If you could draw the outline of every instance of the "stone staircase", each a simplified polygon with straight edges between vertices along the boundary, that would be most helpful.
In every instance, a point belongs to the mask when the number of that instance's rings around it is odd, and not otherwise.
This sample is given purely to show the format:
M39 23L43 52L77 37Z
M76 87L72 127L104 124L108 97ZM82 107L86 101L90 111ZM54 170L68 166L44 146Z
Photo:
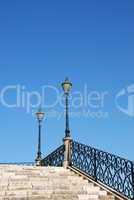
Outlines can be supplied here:
M65 169L61 167L42 167L30 166L8 165L0 165L0 200L100 200L110 200L115 199L113 195L108 194L107 191L102 190L99 186L94 185L94 183L87 181L89 180L84 179L68 169Z

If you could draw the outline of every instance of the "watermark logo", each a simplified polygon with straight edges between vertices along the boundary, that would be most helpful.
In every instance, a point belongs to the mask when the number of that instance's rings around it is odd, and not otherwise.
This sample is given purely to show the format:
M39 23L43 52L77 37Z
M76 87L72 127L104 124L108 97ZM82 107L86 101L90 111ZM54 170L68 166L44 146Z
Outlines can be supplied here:
M0 106L4 106L4 107L12 109L12 108L23 109L28 113L34 113L37 108L41 105L43 109L47 112L49 116L59 119L63 116L63 111L65 108L65 97L63 93L57 88L51 85L43 85L40 89L40 91L36 91L34 90L30 91L26 86L20 85L8 85L0 90ZM112 97L108 91L104 91L90 90L86 84L85 84L81 90L82 91L72 91L69 96L69 103L71 110L70 117L74 118L78 117L85 118L98 118L96 119L108 118L109 114L107 111L107 104L109 101L109 97ZM118 110L130 117L134 117L134 84L132 84L125 88L124 88L117 93L111 101L115 101L116 107Z
M36 109L41 105L42 108L47 112L48 112L49 116L58 118L59 119L62 117L63 111L65 108L65 97L63 93L57 88L51 85L44 85L40 88L40 92L38 91L29 91L27 87L23 85L10 85L6 86L0 90L0 105L4 106L4 107L12 109L12 108L23 109L29 114L30 113L34 113L35 109ZM70 117L75 118L73 117L96 118L98 119L103 118L107 118L108 114L105 110L105 103L107 100L107 96L110 94L106 91L89 90L88 86L85 84L82 89L81 91L72 91L69 96L69 104L71 108L71 110ZM57 110L61 110L62 108L62 113ZM49 93L49 98L48 96Z
M134 84L131 85L126 88L124 88L120 91L119 92L116 96L115 100L116 104L116 106L118 109L119 110L127 115L131 117L134 117ZM121 104L124 103L125 105L125 106Z

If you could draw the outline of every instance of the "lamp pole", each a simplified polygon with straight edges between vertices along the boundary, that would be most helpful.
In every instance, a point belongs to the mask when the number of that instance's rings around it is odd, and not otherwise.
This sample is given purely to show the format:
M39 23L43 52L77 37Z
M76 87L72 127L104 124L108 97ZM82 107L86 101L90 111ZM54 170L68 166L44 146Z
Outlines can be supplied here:
M37 118L38 124L38 142L37 155L35 161L37 166L40 166L42 164L40 163L42 159L41 154L41 136L42 122L44 118L44 112L40 111L42 110L40 108L39 111L35 113Z
M63 83L62 82L62 86L65 96L65 100L66 112L65 116L66 114L66 124L65 133L65 137L70 137L71 135L70 136L69 122L69 103L68 99L69 95L69 92L72 86L72 84L67 77Z
M62 82L62 86L65 96L65 105L66 109L65 110L66 114L65 112L66 120L65 135L65 136L63 140L64 142L65 149L64 154L64 158L63 165L66 169L71 163L71 137L69 125L69 101L68 96L69 98L69 92L72 86L72 84L67 77L63 83Z
M65 93L65 97L66 107L66 126L65 133L65 137L70 137L70 133L69 124L69 106L68 102L69 104L68 99L69 94L67 93Z

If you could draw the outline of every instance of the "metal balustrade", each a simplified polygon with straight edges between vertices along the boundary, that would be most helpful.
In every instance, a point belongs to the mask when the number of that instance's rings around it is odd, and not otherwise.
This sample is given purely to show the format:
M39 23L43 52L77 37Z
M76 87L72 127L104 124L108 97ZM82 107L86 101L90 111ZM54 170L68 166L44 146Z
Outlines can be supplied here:
M134 164L133 162L115 155L102 151L86 145L79 143L75 141L71 141L71 161L69 162L71 167L77 169L91 177L94 181L101 183L110 188L119 194L127 198L132 199L134 200ZM45 158L42 161L42 165L47 166L63 166L65 148L63 144L62 146L61 146Z
M115 155L99 150L83 144L73 141L72 142L72 150L71 163L72 167L75 167L80 170L84 172L88 175L92 177L96 182L100 182L104 184L114 190L130 199L134 199L134 164L133 162Z
M62 166L64 159L64 145L62 145L46 157L43 159L42 158L41 165L46 166L58 166L56 167L61 166Z

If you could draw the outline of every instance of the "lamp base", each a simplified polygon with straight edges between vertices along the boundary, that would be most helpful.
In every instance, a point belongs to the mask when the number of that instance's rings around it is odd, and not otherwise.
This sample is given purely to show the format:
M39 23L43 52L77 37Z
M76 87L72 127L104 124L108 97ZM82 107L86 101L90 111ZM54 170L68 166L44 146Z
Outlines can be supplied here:
M41 162L42 158L36 158L35 161L35 165L38 166L42 166Z

